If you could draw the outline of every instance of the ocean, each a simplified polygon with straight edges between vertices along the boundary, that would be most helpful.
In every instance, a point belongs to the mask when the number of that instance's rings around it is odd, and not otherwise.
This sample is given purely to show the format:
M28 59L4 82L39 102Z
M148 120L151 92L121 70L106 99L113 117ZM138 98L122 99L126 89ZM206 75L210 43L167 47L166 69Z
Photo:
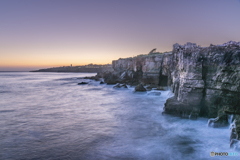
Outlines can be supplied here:
M167 98L173 95L170 91L161 91L161 95L153 93L155 91L150 91L143 93L134 92L134 87L128 86L128 89L114 89L113 85L99 84L99 81L81 79L86 76L94 76L94 73L47 73L15 72L0 72L0 160L116 160L123 160L128 159L135 160L167 160L182 159L186 160L195 159L239 159L239 156L219 156L211 157L209 152L237 152L229 148L230 140L230 132L229 127L221 128L212 128L207 126L208 118L199 118L195 120L184 119L170 115L162 115L163 108ZM82 81L89 82L87 85L76 85Z

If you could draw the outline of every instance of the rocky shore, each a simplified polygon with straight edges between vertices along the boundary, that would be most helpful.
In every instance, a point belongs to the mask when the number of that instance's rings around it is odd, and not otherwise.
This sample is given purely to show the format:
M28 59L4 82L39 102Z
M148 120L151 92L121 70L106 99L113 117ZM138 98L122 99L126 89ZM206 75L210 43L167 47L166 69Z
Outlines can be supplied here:
M112 64L114 72L104 72L98 73L97 77L101 77L104 78L105 83L110 84L122 83L136 86L140 84L147 86L147 89L156 88L164 89L170 88L174 94L174 96L166 100L164 113L180 116L183 118L195 119L199 116L209 118L209 126L216 127L220 127L228 125L232 122L231 143L230 143L232 147L236 147L240 138L240 55L240 42L235 42L231 41L220 45L211 45L208 47L200 47L193 43L188 43L184 45L174 44L172 52L160 53L155 51L155 49L148 54L129 58L114 60ZM229 116L234 117L229 121Z

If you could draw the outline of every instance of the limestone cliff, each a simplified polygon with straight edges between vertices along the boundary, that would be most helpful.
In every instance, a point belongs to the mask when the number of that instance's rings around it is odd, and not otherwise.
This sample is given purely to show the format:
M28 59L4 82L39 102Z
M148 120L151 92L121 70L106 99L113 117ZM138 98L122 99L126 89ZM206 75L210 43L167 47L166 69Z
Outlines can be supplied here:
M141 83L145 85L150 85L167 86L171 89L174 95L165 102L164 113L177 115L185 118L196 119L198 116L209 117L209 126L216 127L224 126L232 122L231 141L231 146L238 146L240 138L240 42L233 42L231 41L222 45L211 45L208 47L200 47L193 43L188 43L184 45L174 44L172 52L161 53L153 51L146 55L141 55L130 58L116 60L112 62L112 64L114 71L104 75L105 82L110 84L119 83L125 83L135 85ZM229 115L233 117L231 121L227 120Z
M170 87L174 93L174 97L168 99L165 105L165 113L175 114L183 117L195 119L198 116L203 116L213 118L220 116L218 121L223 123L227 120L225 112L240 114L240 52L240 42L229 42L222 45L211 45L208 47L200 47L193 43L188 43L184 45L174 44L172 52L160 53L158 52L145 55L141 55L130 58L116 60L112 62L114 72L105 77L106 83L110 80L112 84L117 82L137 85L139 83ZM111 76L114 76L114 83L112 80Z

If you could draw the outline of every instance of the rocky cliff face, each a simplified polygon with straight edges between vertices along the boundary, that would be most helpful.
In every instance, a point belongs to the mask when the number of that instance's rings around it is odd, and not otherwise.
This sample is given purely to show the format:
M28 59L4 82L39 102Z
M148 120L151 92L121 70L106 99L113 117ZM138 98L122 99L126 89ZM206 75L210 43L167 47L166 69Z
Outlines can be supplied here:
M131 58L121 59L112 62L114 71L105 75L105 80L110 81L114 79L114 83L118 82L131 84L135 85L141 83L145 85L151 85L166 86L170 87L175 96L168 99L165 104L164 113L177 115L185 118L196 119L198 116L209 117L209 126L216 127L220 127L232 122L231 142L231 146L240 144L240 60L240 42L233 42L231 41L222 45L211 45L208 47L200 47L193 43L188 43L184 45L174 44L172 52L162 53L152 53L147 55L143 55ZM234 118L229 122L228 118L229 114Z
M177 57L172 59L173 61L171 68L171 77L173 81L173 86L172 86L175 96L174 98L168 100L165 107L165 111L169 113L176 113L176 107L178 110L177 114L181 114L183 117L190 116L190 118L196 118L196 116L207 116L210 118L219 117L217 122L224 123L228 120L225 111L233 113L238 112L240 103L239 95L240 91L240 76L239 72L240 66L240 43L228 42L228 43L218 46L211 45L210 47L202 48L190 43L183 46L175 44L173 50L173 57ZM175 108L170 104L175 103ZM178 108L179 104L180 108Z
M203 116L211 118L220 117L213 122L215 126L220 125L224 125L227 121L227 116L226 112L234 114L240 114L240 42L231 42L231 41L222 45L212 45L208 47L200 47L193 43L188 43L184 45L174 44L172 52L143 55L131 58L121 59L112 62L115 78L119 82L133 84L141 83L162 86L169 86L174 93L174 97L168 99L165 105L165 113L173 114L188 118L195 119L199 116Z
M132 58L120 59L112 62L115 73L121 74L120 79L121 77L124 81L124 75L128 73L128 77L130 77L134 79L139 83L168 86L167 85L167 81L166 76L169 72L162 66L168 65L167 58L171 53L158 53L154 54L142 55L135 57ZM137 81L136 79L135 77L137 77ZM164 82L162 81L165 80Z

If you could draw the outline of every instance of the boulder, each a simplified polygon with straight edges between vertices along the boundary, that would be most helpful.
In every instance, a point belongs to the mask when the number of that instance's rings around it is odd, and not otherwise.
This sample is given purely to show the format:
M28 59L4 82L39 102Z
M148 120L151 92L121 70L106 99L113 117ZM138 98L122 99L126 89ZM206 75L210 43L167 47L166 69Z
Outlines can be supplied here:
M107 73L106 73L103 78L104 78L104 82L108 84L109 85L113 84L117 84L119 81L118 80L118 76L111 72Z
M209 127L213 127L215 128L228 126L228 115L225 113L224 108L220 109L218 112L218 116L217 118L213 118L209 119L208 124Z
M104 84L103 80L102 82L101 80L100 84Z
M128 88L126 84L124 84L120 86L122 87L120 88Z
M142 84L138 84L135 88L135 91L143 92L147 91Z
M125 85L127 84L119 84L119 83L112 88L129 88Z

